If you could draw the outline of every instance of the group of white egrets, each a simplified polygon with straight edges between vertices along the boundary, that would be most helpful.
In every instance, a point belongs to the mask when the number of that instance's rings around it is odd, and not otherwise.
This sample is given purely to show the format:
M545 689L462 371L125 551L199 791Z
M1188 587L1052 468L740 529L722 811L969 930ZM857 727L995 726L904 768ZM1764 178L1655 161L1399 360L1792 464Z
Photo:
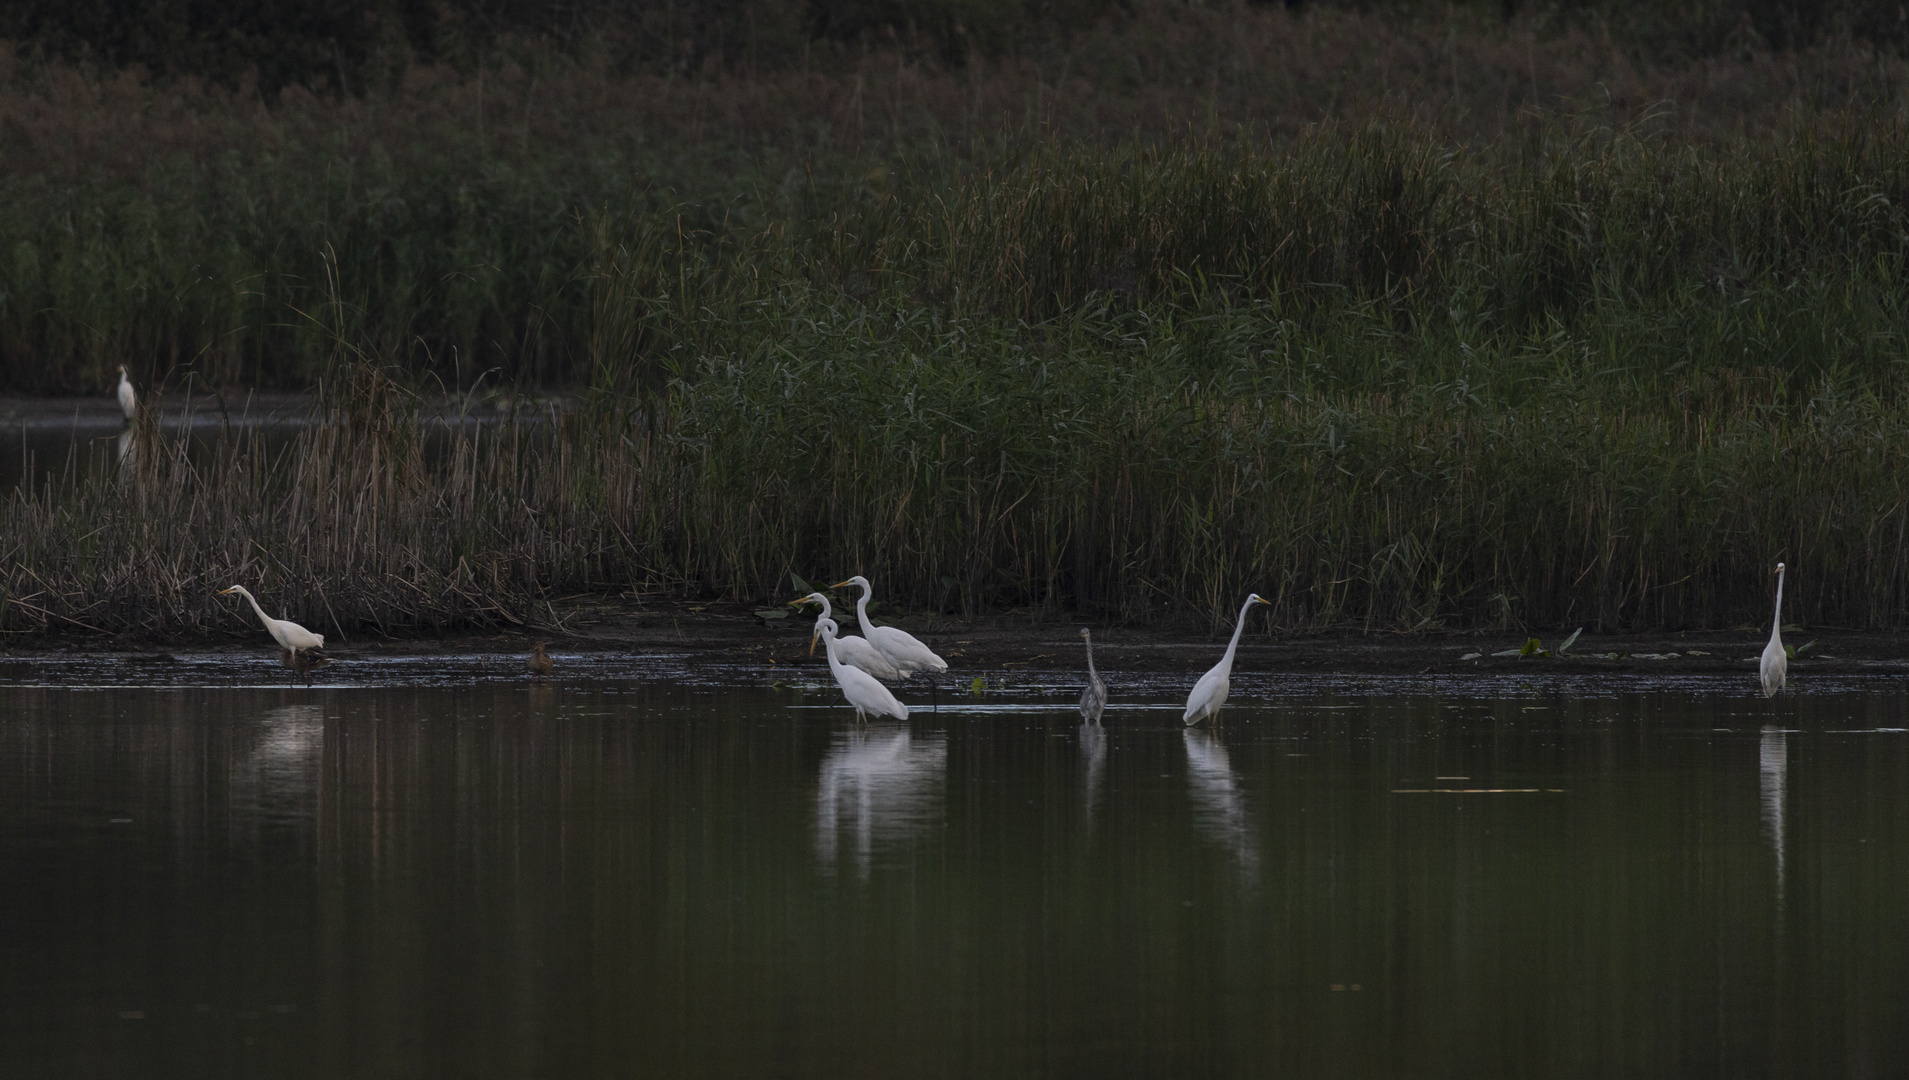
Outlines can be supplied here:
M949 665L918 639L898 628L873 625L866 610L873 589L865 577L858 575L829 588L858 587L857 616L865 637L842 635L832 616L830 601L822 592L813 592L790 602L791 606L817 604L822 608L815 625L815 636L824 642L831 674L860 719L887 717L906 720L910 711L883 682L900 682L916 671L944 672ZM1240 612L1235 630L1222 659L1195 684L1186 704L1182 722L1191 725L1216 715L1228 697L1231 670L1248 614L1254 604L1269 604L1255 593L1248 597ZM1098 724L1108 701L1108 691L1094 664L1090 629L1080 630L1085 645L1089 680L1078 705L1084 720Z
M867 578L857 575L828 588L857 587L857 618L865 636L843 635L832 617L832 605L825 594L815 591L790 602L791 606L820 605L810 649L818 638L824 643L831 674L860 720L885 717L907 720L910 710L884 683L899 684L918 671L945 672L949 664L918 639L900 628L872 624L866 611L873 590ZM1228 698L1231 671L1250 609L1269 602L1252 593L1241 608L1233 634L1220 661L1196 682L1184 708L1183 721L1188 726L1216 716ZM236 585L220 592L242 596L252 607L268 632L282 648L282 662L303 675L322 660L323 637L289 621L270 618L247 589ZM1781 609L1785 564L1779 562L1775 568L1777 581L1772 634L1760 658L1759 675L1764 697L1772 697L1786 685L1787 654L1781 640ZM1079 710L1085 721L1098 724L1108 701L1108 691L1093 662L1091 631L1082 627L1089 679L1080 699ZM533 653L530 670L539 677L550 675L550 662L540 644Z

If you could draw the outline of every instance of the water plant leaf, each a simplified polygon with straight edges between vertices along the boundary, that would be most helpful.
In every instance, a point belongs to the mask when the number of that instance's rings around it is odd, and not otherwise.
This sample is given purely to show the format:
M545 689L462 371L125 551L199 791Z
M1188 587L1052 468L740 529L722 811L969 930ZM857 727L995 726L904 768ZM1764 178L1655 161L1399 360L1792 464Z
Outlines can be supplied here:
M1583 628L1581 627L1576 630L1561 644L1556 649L1554 655L1558 657L1563 657L1576 641L1581 634Z
M789 576L793 587L799 593L804 595L818 591L807 582L795 573L791 571Z
M777 619L785 619L789 617L790 612L786 607L779 609L761 609L754 612L755 616L764 620Z
M1542 648L1540 639L1532 637L1517 650L1517 655L1522 657L1539 656L1549 657L1551 654Z

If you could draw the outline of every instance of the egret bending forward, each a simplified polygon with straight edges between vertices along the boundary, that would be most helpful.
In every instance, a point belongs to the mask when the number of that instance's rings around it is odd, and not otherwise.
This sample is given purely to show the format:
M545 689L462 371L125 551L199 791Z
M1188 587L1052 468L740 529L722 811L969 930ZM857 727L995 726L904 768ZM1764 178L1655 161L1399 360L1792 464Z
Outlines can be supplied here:
M1251 594L1242 607L1236 629L1221 661L1200 678L1189 697L1183 719L1184 724L1191 725L1217 715L1228 696L1230 672L1243 631L1245 618L1254 604L1271 605L1256 594Z
M1088 685L1084 688L1079 705L1079 710L1084 720L1093 723L1099 723L1108 699L1107 687L1097 673L1092 655L1091 637L1090 628L1082 627L1080 632L1085 644L1089 678Z
M840 634L836 640L837 653L845 663L884 681L900 681L904 674L864 638ZM820 635L820 625L823 620L832 621L832 608L829 600L818 591L790 602L790 607L808 603L820 603L822 611L811 639L811 654Z
M831 672L848 701L855 709L860 720L866 720L871 714L877 717L890 716L904 720L910 715L907 707L873 676L857 668L844 664L838 656L837 626L831 618L818 619L817 629L824 641Z
M860 589L857 605L857 615L867 641L887 659L904 677L918 670L946 671L948 666L946 662L915 637L895 627L872 625L867 614L867 607L873 589L865 577L858 575L829 587L838 588L854 585Z
M284 620L276 620L267 616L251 593L243 587L235 585L218 593L224 595L235 593L244 597L251 605L268 631L281 648L295 654L323 649L324 641L323 635L313 634L298 624Z
M137 398L135 390L129 379L127 368L123 364L118 368L120 377L116 390L117 398L125 418L130 421L135 417L137 410Z
M1775 567L1777 584L1772 634L1761 656L1759 673L1763 695L1767 698L1772 697L1786 685L1787 655L1780 636L1781 626L1781 609L1785 564L1780 562Z

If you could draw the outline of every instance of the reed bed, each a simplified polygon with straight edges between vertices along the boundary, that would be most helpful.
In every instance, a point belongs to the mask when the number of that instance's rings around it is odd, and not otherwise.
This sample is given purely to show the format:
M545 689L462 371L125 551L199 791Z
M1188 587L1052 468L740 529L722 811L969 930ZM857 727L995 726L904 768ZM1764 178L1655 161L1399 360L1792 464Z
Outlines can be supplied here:
M0 632L177 632L234 624L212 592L239 580L312 628L393 633L560 621L564 596L661 591L774 602L790 579L865 572L891 601L919 611L1068 613L1135 622L1218 620L1251 588L1273 599L1281 629L1589 625L1603 630L1745 627L1765 618L1769 566L1793 567L1792 614L1814 624L1895 629L1909 621L1904 561L1909 332L1902 286L1909 235L1909 129L1874 117L1827 118L1783 135L1698 144L1647 131L1561 125L1530 141L1466 145L1402 116L1268 140L1240 133L1094 142L1008 140L955 155L900 156L857 176L817 174L719 206L653 192L549 228L569 253L520 259L559 286L530 299L483 281L449 283L513 319L560 325L581 404L535 419L447 430L433 445L419 403L442 382L475 383L461 353L418 332L373 255L327 253L295 332L322 378L318 420L278 452L236 436L199 455L149 435L129 468L11 494L0 507Z
M931 309L878 303L833 306L793 293L755 306L734 329L753 345L684 362L661 393L603 394L564 416L454 431L428 452L412 393L369 366L345 367L324 392L323 419L277 453L236 438L197 458L174 446L117 474L15 494L0 509L0 630L181 633L243 624L211 594L240 580L310 627L391 633L558 622L560 597L609 591L784 600L790 578L867 573L904 608L977 613L1011 609L1167 624L1221 618L1249 587L1273 599L1280 629L1591 625L1601 629L1746 627L1765 618L1769 566L1780 557L1793 566L1792 618L1848 627L1900 627L1909 585L1904 544L1909 431L1898 385L1854 378L1835 364L1809 378L1738 360L1729 326L1676 379L1653 382L1605 365L1661 329L1655 322L1598 326L1599 338L1543 337L1475 346L1448 331L1405 341L1376 324L1328 340L1267 305L1220 307L1165 323L1142 313L1081 312L1064 325L957 319ZM1377 372L1402 350L1428 375L1353 388L1315 373L1332 356ZM1820 291L1795 303L1827 310L1836 298ZM1517 398L1479 392L1495 383L1522 386Z

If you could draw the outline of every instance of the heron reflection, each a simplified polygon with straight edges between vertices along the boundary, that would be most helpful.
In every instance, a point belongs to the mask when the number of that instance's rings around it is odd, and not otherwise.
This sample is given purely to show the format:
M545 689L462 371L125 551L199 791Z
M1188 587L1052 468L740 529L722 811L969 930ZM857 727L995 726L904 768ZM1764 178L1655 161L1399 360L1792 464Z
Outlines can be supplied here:
M1093 825L1099 790L1104 775L1107 750L1106 734L1103 726L1097 722L1084 722L1079 727L1078 736L1081 759L1084 768L1083 795L1083 807L1086 826L1090 832Z
M942 810L947 760L946 736L938 734L918 737L905 728L860 728L838 731L820 769L817 797L816 847L819 861L832 867L837 859L840 833L846 829L853 832L853 856L862 874L866 876L875 844L902 842L918 834L939 818Z
M1776 868L1776 896L1780 906L1784 895L1786 849L1784 819L1787 771L1787 731L1774 725L1766 725L1762 730L1759 758L1761 809L1763 824L1773 846Z
M1191 801L1193 805L1195 827L1209 839L1233 852L1243 872L1250 875L1257 867L1257 853L1253 845L1244 800L1226 748L1215 734L1205 729L1188 728L1184 733Z

